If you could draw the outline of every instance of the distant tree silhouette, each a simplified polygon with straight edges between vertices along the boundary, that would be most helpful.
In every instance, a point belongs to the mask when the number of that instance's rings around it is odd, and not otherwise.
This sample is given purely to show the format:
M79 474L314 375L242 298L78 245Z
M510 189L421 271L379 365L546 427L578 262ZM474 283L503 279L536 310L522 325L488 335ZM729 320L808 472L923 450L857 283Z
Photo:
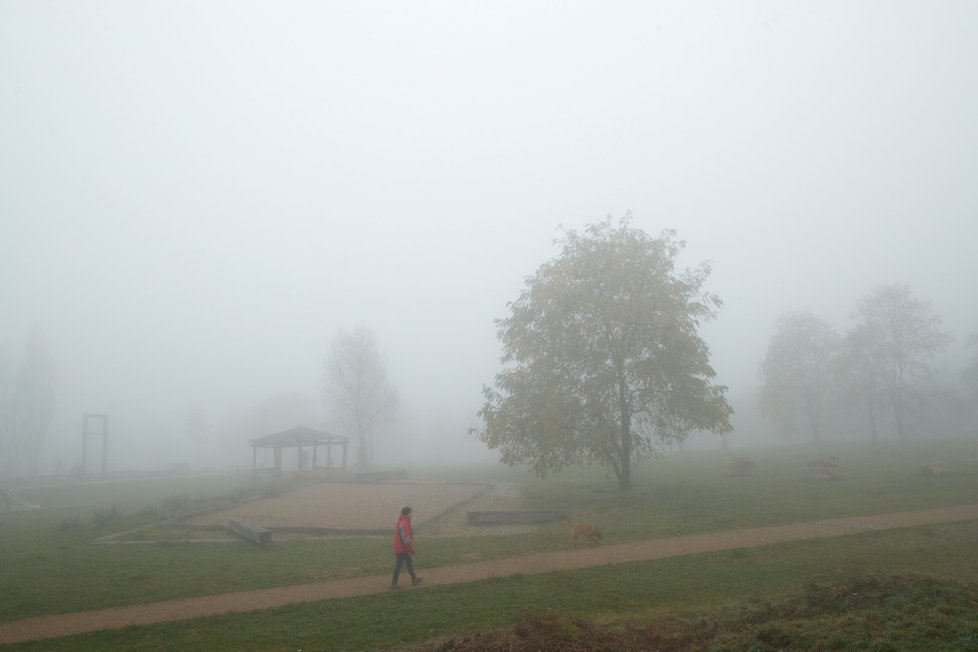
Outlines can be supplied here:
M55 400L55 367L39 330L35 327L26 339L23 357L17 360L5 343L0 343L0 464L0 474L8 476L21 470L31 475L37 475L40 455L54 410Z
M841 343L841 338L829 324L807 312L796 312L784 316L779 321L777 332L772 337L761 369L763 380L759 404L762 413L780 426L784 434L790 434L794 426L794 416L801 414L807 423L813 442L819 442L827 403L833 389Z
M374 457L373 436L378 426L393 414L398 404L398 396L388 381L386 360L379 350L374 332L362 325L351 332L340 330L333 340L324 364L324 398L335 419L358 438L358 467L367 469L372 465Z
M888 408L893 411L898 437L902 440L907 436L907 416L910 405L919 399L919 384L933 372L932 361L936 354L944 350L952 340L950 335L940 329L941 319L932 310L929 303L913 297L908 286L900 284L878 286L861 300L854 315L857 322L847 337L849 360L847 366L849 385L866 404L869 412L875 443L876 439L875 415L880 409Z
M194 407L188 412L185 423L185 434L194 442L195 448L195 463L199 463L199 449L201 444L208 439L208 425L205 413L200 407Z

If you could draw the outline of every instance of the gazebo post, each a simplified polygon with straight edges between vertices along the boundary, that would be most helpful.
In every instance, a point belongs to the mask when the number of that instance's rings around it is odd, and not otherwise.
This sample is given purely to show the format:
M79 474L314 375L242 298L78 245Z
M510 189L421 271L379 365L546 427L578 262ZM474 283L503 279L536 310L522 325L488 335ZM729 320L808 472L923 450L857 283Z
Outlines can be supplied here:
M274 465L275 473L280 476L286 472L283 456L283 449L297 449L300 469L308 468L309 459L303 460L303 453L309 446L313 448L311 466L313 470L320 468L319 446L326 446L326 467L327 471L333 470L333 445L342 445L342 471L346 471L348 460L348 438L299 426L291 430L250 440L253 448L252 471L253 475L258 476L257 448L271 448L274 452Z

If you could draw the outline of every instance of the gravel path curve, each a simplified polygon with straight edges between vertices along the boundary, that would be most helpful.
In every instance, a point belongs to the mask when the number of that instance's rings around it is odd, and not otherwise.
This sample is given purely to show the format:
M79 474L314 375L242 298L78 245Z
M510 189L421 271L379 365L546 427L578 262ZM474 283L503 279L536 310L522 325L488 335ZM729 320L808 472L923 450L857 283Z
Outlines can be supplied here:
M428 587L520 574L532 574L569 570L607 564L646 560L786 542L853 534L875 529L886 529L971 520L978 520L978 504L848 518L664 538L615 545L593 546L524 556L515 558L424 569L425 582L422 586L403 590L423 590ZM45 616L0 624L0 644L36 640L128 626L271 608L301 602L350 597L388 591L389 575L382 575L175 600L59 615Z

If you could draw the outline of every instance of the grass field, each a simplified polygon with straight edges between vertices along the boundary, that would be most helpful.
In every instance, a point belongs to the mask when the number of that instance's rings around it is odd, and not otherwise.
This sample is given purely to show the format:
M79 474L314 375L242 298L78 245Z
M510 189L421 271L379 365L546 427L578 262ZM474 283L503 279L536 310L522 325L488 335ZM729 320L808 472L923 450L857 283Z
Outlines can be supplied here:
M821 628L843 642L822 649L871 648L843 634L848 619L854 631L879 631L880 649L911 649L914 616L904 604L922 592L948 596L934 604L919 635L940 627L953 634L943 649L967 649L968 640L978 640L978 621L962 616L959 606L976 595L978 523L868 533L855 536L545 575L507 578L473 584L300 605L254 613L99 633L10 647L14 649L213 649L217 650L374 649L441 636L460 643L471 630L524 623L498 636L518 637L528 621L540 624L538 635L587 638L592 624L618 633L650 630L675 631L676 650L696 639L704 649L751 649L735 636L755 636L758 649L810 649ZM93 545L94 539L193 511L228 505L255 491L246 477L191 476L76 486L14 486L21 497L46 507L32 512L0 512L0 620L198 595L388 572L390 556L387 537L276 542L266 550L250 544ZM758 471L750 477L726 477L720 452L676 452L637 470L634 491L622 496L599 470L560 473L544 481L504 467L410 469L413 479L519 481L528 508L556 509L601 523L608 542L978 502L978 469L973 441L891 444L874 451L861 446L786 447L737 452L754 458ZM431 567L459 563L474 554L489 559L549 550L567 543L564 528L555 524L523 536L419 538L418 565ZM890 591L883 605L905 606L888 615L888 606L838 613L837 602L823 598L861 581L874 583L876 593ZM830 481L811 480L812 461L826 455L838 455L842 478ZM951 474L935 477L920 475L918 466L937 460L951 460ZM867 629L868 619L886 617L890 625Z

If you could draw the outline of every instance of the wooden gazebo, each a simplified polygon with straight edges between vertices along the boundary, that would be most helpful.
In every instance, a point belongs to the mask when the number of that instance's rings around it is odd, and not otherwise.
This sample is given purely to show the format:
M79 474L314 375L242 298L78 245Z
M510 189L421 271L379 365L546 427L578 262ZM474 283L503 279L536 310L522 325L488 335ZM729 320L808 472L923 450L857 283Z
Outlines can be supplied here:
M250 441L253 448L253 474L257 473L257 449L262 448L270 448L274 450L275 468L275 474L282 474L282 448L298 448L300 461L303 447L311 447L313 452L312 463L312 468L317 469L318 447L326 446L326 466L322 467L328 471L333 468L333 459L332 450L335 445L342 448L342 463L340 467L345 473L347 464L348 450L348 437L322 432L300 425L295 428L275 434L264 436Z

